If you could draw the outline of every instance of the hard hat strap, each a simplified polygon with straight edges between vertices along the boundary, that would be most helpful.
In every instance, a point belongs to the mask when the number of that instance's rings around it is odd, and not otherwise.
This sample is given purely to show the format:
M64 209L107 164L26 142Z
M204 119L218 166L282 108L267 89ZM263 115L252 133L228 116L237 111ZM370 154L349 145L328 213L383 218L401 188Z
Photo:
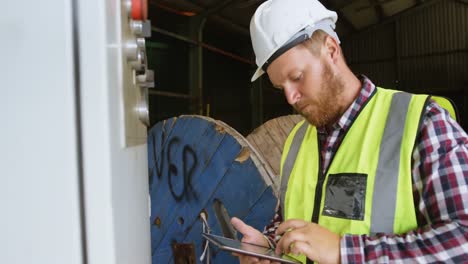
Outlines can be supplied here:
M262 69L266 72L267 69L272 62L290 49L303 42L310 38L315 31L320 29L324 31L328 34L335 38L339 45L340 41L334 29L334 23L328 20L323 20L317 23L313 26L307 26L295 34L283 45L268 58L262 66Z
M274 53L272 55L263 65L262 68L265 72L270 64L277 58L293 47L305 41L310 37L307 33L302 30L296 34L295 34L291 40L287 42L282 46Z

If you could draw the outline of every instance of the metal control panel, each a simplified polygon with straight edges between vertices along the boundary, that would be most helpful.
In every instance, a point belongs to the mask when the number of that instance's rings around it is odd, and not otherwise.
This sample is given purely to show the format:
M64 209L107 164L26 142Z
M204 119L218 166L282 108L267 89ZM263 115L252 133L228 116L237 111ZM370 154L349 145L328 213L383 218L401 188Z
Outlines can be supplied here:
M151 22L147 19L148 13L148 9L147 0L123 0L122 17L122 48L123 64L122 68L124 108L125 136L125 146L127 147L146 143L146 134L147 128L150 124L149 120L148 99L148 89L154 88L154 72L147 67L147 58L144 39L151 36Z
M7 63L0 64L1 114L3 120L0 159L1 176L4 181L0 190L0 201L3 215L0 224L5 230L0 237L0 263L68 263L72 264L95 263L125 264L130 263L151 263L151 241L148 193L148 165L146 135L148 120L146 92L153 82L153 74L147 68L144 38L149 36L146 1L140 0L75 0L47 1L4 1L2 6L6 12L0 16L0 30L3 34L0 55Z

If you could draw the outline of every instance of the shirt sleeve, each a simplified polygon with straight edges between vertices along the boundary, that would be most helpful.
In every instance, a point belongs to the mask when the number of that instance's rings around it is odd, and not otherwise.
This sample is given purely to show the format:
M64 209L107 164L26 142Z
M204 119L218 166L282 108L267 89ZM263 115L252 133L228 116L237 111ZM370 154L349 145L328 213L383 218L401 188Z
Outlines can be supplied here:
M268 241L270 245L271 248L275 248L277 243L281 237L282 236L277 236L275 233L278 227L281 223L283 220L282 214L282 210L280 205L278 205L277 208L276 212L273 218L269 224L264 228L263 233L265 237Z
M431 263L435 262L452 263L462 263L468 261L468 137L465 131L449 116L448 112L431 100L426 108L419 134L419 138L413 152L412 169L413 175L413 191L418 220L420 228L401 235L379 235L375 236L361 235L344 235L341 240L341 263L360 263L364 262L383 263L406 261L420 263Z

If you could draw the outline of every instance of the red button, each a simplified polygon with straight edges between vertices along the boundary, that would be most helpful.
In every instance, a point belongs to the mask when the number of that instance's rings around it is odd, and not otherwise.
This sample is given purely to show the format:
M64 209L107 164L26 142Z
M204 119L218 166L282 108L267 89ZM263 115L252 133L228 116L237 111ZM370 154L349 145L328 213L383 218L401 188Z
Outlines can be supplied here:
M131 15L132 19L137 20L141 20L145 21L147 19L148 13L148 7L147 0L132 0L131 3Z

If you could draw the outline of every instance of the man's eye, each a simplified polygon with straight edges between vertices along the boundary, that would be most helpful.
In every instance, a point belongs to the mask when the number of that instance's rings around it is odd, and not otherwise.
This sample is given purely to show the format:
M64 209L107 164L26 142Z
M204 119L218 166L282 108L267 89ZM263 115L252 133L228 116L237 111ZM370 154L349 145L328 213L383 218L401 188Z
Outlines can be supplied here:
M297 81L298 81L302 78L302 74L299 75L292 80Z

